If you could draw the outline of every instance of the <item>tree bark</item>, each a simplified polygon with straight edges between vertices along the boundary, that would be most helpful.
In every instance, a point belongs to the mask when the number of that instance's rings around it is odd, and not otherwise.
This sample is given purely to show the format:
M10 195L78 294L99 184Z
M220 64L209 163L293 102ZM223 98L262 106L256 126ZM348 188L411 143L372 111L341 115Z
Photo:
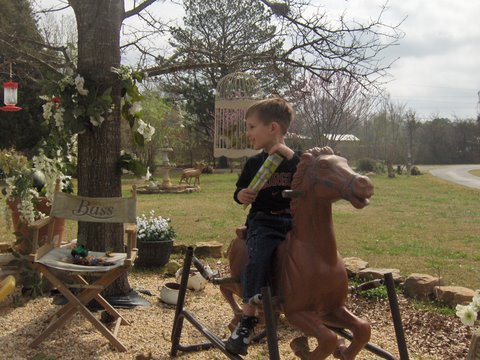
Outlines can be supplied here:
M108 88L112 88L113 109L111 113L101 115L106 119L99 127L93 127L78 136L78 194L82 196L101 197L116 197L121 196L121 176L117 169L117 163L119 159L121 147L120 134L120 90L119 82L115 74L111 72L111 67L120 67L120 32L124 8L124 0L70 0L69 2L75 13L78 31L78 71L85 79L85 83L90 92L97 88L99 97ZM78 241L92 251L109 251L124 252L123 224L101 224L80 222L78 229ZM107 290L107 295L121 295L130 292L130 286L126 275L117 280Z

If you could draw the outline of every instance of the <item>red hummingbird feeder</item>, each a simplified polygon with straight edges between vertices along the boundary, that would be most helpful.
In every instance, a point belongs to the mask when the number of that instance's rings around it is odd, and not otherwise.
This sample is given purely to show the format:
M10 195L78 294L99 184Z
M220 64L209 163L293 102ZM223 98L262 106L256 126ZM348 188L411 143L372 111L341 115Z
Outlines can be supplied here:
M15 112L23 109L20 107L16 106L18 97L18 83L12 81L12 66L10 62L10 81L8 81L3 84L4 96L4 102L5 106L1 107L0 106L0 110L10 112Z

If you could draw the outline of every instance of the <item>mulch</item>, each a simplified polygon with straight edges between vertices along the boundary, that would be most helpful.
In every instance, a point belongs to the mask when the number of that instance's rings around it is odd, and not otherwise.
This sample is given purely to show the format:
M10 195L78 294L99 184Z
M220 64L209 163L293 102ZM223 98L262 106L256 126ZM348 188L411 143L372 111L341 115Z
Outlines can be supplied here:
M155 359L172 359L169 355L171 344L170 339L175 307L159 301L160 286L164 283L174 281L173 277L143 272L134 272L128 277L133 288L151 290L152 296L142 295L150 302L151 306L118 310L132 324L121 328L119 338L128 348L128 352L122 353L115 351L103 337L84 318L77 314L61 331L54 332L37 349L31 349L28 345L46 325L46 319L59 307L52 304L52 298L47 296L26 301L22 304L4 303L0 308L0 347L3 359L54 359L136 359L140 360ZM463 325L456 317L443 315L427 310L419 310L412 301L398 295L399 303L410 359L465 359L471 335L471 329ZM228 305L223 299L217 286L209 284L201 291L187 293L186 308L193 312L206 327L223 339L229 335L226 325L230 322L232 314ZM359 296L349 296L348 307L356 314L369 320L372 327L371 342L398 356L398 351L388 303L386 299L369 299ZM290 341L301 334L290 326L282 316L279 323L278 331L280 355L282 359L296 359L289 347ZM225 359L224 355L216 349L191 353L179 353L178 359ZM185 322L181 343L185 345L206 341L191 324ZM250 347L247 359L268 359L267 341L263 341ZM364 350L356 358L368 360L380 358ZM314 348L315 343L311 341L309 347ZM39 353L45 357L39 358Z

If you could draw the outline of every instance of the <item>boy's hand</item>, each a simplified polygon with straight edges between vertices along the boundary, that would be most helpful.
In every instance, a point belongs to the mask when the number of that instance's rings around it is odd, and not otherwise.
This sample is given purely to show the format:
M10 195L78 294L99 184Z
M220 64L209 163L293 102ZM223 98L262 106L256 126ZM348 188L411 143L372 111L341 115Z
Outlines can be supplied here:
M269 152L269 156L270 155L276 152L283 156L289 160L294 156L294 151L284 144L282 143L278 143L274 145L273 145Z
M248 205L254 202L255 198L256 198L257 194L256 192L248 188L244 188L238 193L237 197L239 201L243 204Z

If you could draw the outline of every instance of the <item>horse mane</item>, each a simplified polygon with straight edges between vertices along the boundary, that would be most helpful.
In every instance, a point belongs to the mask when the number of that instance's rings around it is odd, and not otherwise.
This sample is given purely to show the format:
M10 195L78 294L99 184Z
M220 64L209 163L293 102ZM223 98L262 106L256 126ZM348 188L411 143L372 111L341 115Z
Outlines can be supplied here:
M299 162L295 173L292 179L291 188L293 190L300 189L304 179L305 174L307 170L311 164L313 159L314 159L320 155L328 154L333 156L334 150L327 146L321 148L315 147L305 151L302 155ZM293 213L297 204L300 198L292 198L290 206Z
M291 186L292 190L298 189L301 185L303 181L304 176L307 169L311 163L312 155L314 159L320 155L327 154L333 155L334 151L330 147L326 146L321 148L315 147L305 151L303 155L301 156L300 161L297 166L297 168L292 180ZM309 154L311 155L304 155Z

